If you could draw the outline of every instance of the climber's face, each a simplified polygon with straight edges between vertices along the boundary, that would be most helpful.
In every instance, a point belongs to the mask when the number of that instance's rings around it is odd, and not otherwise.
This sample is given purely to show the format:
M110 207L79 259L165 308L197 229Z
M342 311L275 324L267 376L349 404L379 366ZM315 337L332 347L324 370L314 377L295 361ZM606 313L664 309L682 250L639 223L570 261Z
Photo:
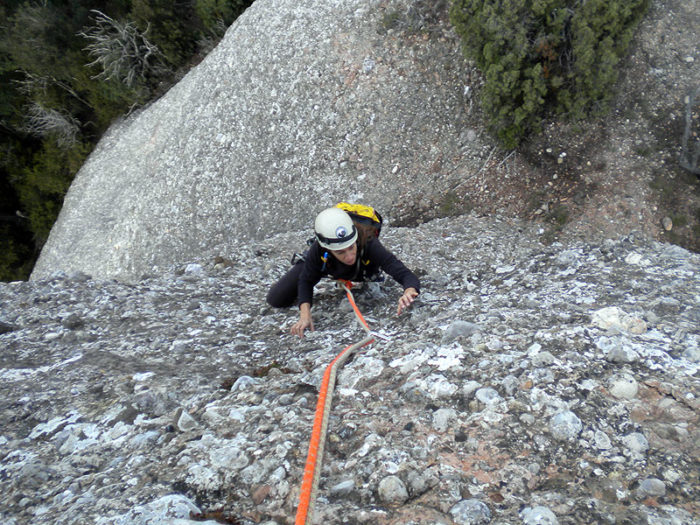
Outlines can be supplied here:
M332 250L331 252L334 257L342 263L348 265L352 265L355 263L357 254L357 244L353 243L352 245L342 250Z

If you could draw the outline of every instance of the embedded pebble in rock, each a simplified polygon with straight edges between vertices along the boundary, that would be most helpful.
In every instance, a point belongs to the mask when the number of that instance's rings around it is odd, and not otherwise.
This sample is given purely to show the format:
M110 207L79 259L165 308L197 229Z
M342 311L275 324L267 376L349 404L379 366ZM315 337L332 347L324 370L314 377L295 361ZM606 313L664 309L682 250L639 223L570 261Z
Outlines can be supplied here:
M551 420L549 428L554 438L560 441L566 441L575 439L581 431L583 426L581 421L572 411L565 411L555 415Z
M449 408L443 408L436 411L433 416L433 427L436 431L440 432L444 432L450 427L457 416L456 410Z
M467 321L458 320L450 324L443 337L441 343L444 345L451 343L461 337L468 337L479 331L478 325Z
M382 502L389 503L404 503L408 498L408 492L403 482L396 476L388 476L379 482L378 493Z
M534 507L526 507L521 513L522 520L523 525L558 525L559 522L555 514L548 508L541 506Z
M638 381L631 375L626 373L624 374L620 374L613 377L610 382L610 392L614 397L622 399L631 399L635 398L639 389Z
M594 434L594 444L596 448L603 450L609 450L612 445L611 441L608 435L604 432L600 430L596 430Z
M636 493L641 497L660 497L666 495L666 487L663 481L656 478L647 478L640 483Z
M621 441L630 451L636 453L640 454L646 452L649 447L648 441L644 435L638 432L635 432L630 434L623 437Z
M196 420L185 411L182 412L177 422L177 426L181 431L186 432L194 429L198 427Z
M642 320L627 313L618 307L608 307L595 311L592 316L592 323L600 328L607 330L617 330L627 332L631 334L643 334L647 329L646 323Z
M476 399L485 404L490 405L499 402L501 398L497 390L489 387L478 389L475 394Z
M473 499L460 501L450 509L450 513L456 525L483 525L491 522L491 512L488 506L481 501Z
M401 288L388 277L376 290L353 287L356 303L380 338L356 353L339 372L330 412L314 520L327 525L401 523L429 524L480 523L699 523L700 364L688 352L700 346L700 255L632 235L615 240L542 244L535 229L512 220L467 216L434 220L413 228L385 227L383 242L421 277L421 295L405 314L395 315ZM326 367L342 349L366 336L334 282L319 283L313 309L315 330L302 339L288 334L299 313L265 306L266 289L288 268L289 254L301 248L309 232L292 232L241 245L235 254L221 254L235 265L199 258L129 283L58 273L44 280L0 284L0 321L13 327L0 335L0 524L92 523L121 525L178 523L190 525L189 511L241 525L293 524L320 384ZM592 324L593 313L612 306L648 324L640 334ZM459 320L479 326L445 343L445 332ZM162 498L174 498L178 512L169 511ZM435 239L448 256L434 257Z
M355 484L353 480L347 480L337 484L330 488L330 496L337 498L347 497L355 488Z

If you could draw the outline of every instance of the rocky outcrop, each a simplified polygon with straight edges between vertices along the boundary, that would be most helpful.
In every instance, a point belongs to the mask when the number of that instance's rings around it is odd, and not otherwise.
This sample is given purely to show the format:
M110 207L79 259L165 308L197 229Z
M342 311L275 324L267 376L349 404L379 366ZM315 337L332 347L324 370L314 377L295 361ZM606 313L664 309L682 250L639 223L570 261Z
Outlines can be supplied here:
M418 206L458 183L466 172L477 171L493 145L476 126L479 121L470 111L470 67L461 55L459 41L447 21L447 2L364 0L258 0L233 24L218 47L157 102L109 130L81 169L65 200L63 210L34 270L33 278L45 277L55 271L82 271L97 277L137 278L155 266L165 267L203 253L227 253L238 239L258 239L307 226L315 213L342 200L367 201L391 218L398 203Z
M391 280L356 290L355 297L372 328L385 338L358 353L339 374L314 522L373 524L697 523L700 518L699 449L700 256L634 235L598 243L540 244L539 230L512 221L466 217L432 221L415 229L387 228L384 243L422 277L423 293L406 315L394 316L399 287ZM287 258L305 236L300 232L242 244L231 258L197 259L128 284L92 278L83 273L58 273L37 281L0 284L0 344L0 522L7 524L97 523L101 525L184 523L288 524L293 522L319 383L325 367L345 345L364 337L342 293L330 283L321 283L314 310L317 331L300 340L286 334L295 312L270 310L263 301L267 287L285 270Z

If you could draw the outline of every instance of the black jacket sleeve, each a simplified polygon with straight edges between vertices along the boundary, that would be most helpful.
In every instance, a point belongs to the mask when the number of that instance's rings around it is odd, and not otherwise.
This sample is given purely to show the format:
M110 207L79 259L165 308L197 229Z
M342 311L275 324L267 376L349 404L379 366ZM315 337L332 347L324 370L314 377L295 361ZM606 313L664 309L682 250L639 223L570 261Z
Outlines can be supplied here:
M420 293L420 282L416 275L410 270L395 256L383 246L379 240L375 239L367 243L363 257L369 260L372 265L377 265L395 280L402 285L404 289L411 287L415 288Z
M321 249L317 241L313 243L305 257L304 266L300 275L298 283L297 304L307 303L312 304L314 286L320 281L324 273L322 269L323 262L321 258L322 254Z

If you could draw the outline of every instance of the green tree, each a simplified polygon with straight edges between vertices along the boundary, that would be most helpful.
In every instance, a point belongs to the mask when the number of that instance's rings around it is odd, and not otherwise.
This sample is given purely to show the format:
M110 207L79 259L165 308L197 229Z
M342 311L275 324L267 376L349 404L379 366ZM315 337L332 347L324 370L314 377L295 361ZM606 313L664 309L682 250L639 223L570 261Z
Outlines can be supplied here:
M205 29L217 33L221 36L220 31L228 26L248 7L252 4L252 0L195 0L195 11Z
M23 168L21 181L16 185L20 199L27 212L32 231L38 244L43 245L60 210L65 195L75 175L93 146L89 144L77 144L69 149L60 148L55 141L47 140L42 142L42 147L33 155L31 164Z
M197 32L188 30L192 25L196 26L198 22L188 2L173 2L169 0L132 0L132 7L129 17L135 22L144 35L158 47L171 67L176 68L181 67L196 51Z
M461 38L465 54L477 63L486 78L481 99L492 129L507 147L513 147L529 134L540 132L542 120L558 113L575 120L605 110L617 79L619 62L626 53L637 26L649 6L649 0L454 0L450 12L450 19Z

